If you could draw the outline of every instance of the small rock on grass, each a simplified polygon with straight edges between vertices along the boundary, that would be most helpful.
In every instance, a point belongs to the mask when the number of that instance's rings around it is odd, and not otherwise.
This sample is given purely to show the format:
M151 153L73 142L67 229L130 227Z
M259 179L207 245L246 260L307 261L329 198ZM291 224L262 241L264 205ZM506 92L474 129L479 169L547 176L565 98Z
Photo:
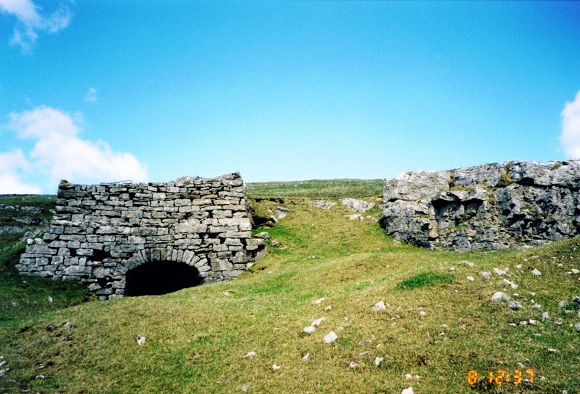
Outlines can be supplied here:
M349 364L349 368L353 369L357 367L358 365L358 363L354 362L350 362Z
M320 304L323 300L324 302L325 298L320 298L318 299L317 299L312 303L316 304Z
M143 336L140 335L136 337L136 341L138 345L143 345L145 343L146 339L146 338L147 337Z
M575 329L580 332L580 322L577 322L574 326Z
M309 358L310 354L308 351L302 358L303 361L307 361Z
M535 268L536 269L532 270L532 274L536 276L541 276L542 274L539 270Z
M376 311L382 310L386 310L386 307L383 301L379 301L371 308Z
M312 326L308 326L303 329L304 332L309 334L314 332L316 331L316 327Z
M542 321L548 320L549 318L549 313L547 312L543 312L542 315Z
M256 352L252 351L248 352L244 357L244 358L248 358L253 357L256 355Z
M479 272L479 275L486 279L490 279L491 277L491 272L487 272L488 271L484 272Z
M473 281L472 282L474 281L474 277L472 276L468 276L465 278L469 281Z
M316 320L311 323L311 326L316 327L318 327L321 323L323 321L327 319L324 317L322 317Z
M506 293L502 292L497 292L493 294L491 298L492 301L508 301L509 299L508 295Z
M407 388L403 390L402 390L401 394L414 394L413 388L411 387L409 387Z
M278 370L282 367L276 364L273 364L272 369L274 370Z
M375 366L379 367L383 360L383 358L381 357L376 357L374 361Z
M509 301L508 303L508 307L513 310L518 310L522 308L522 304L520 302L516 301Z
M338 338L337 334L333 331L332 331L323 337L323 341L327 344L329 344L337 340Z

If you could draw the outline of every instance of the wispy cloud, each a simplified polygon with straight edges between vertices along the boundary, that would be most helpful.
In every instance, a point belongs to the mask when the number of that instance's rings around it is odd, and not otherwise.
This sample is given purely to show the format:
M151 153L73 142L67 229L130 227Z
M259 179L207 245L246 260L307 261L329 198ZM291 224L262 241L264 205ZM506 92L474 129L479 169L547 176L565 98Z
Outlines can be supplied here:
M562 119L562 132L560 139L563 148L567 158L576 159L580 159L580 91L578 91L573 102L566 102L564 108L561 113Z
M114 152L106 142L84 140L79 137L80 130L78 116L76 118L60 110L45 106L41 106L33 110L9 114L10 121L5 127L15 132L18 138L36 140L32 150L25 154L20 150L0 153L0 174L0 193L21 193L25 186L38 187L34 185L27 185L22 179L27 177L27 172L44 175L48 180L49 187L54 188L60 179L67 179L74 182L127 180L142 181L147 180L147 170L132 154L125 152Z
M91 103L93 103L97 101L98 100L96 88L90 87L84 97L84 101Z
M67 2L61 2L56 10L51 15L42 15L42 9L38 6L34 4L32 0L0 0L0 12L15 16L17 21L10 43L11 45L18 46L25 52L29 52L37 38L39 32L55 33L67 27L70 23L72 15Z

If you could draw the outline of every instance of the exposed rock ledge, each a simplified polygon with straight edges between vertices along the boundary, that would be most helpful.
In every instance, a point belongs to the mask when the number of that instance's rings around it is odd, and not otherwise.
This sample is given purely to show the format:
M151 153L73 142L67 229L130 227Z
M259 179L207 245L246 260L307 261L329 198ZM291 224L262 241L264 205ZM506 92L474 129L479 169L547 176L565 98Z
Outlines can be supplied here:
M388 233L398 239L420 246L434 249L441 248L462 251L472 249L494 249L517 248L540 245L580 234L580 160L557 162L512 161L445 171L403 173L393 179L385 180L384 195L385 204L381 223Z

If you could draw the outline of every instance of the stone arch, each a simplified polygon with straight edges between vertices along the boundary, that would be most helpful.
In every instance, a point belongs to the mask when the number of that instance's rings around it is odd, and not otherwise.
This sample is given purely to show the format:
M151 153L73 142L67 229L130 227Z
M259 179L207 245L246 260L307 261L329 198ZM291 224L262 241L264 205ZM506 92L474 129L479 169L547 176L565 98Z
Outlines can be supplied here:
M199 275L200 273L196 268L182 262L157 260L153 260L139 265L127 271L125 278L125 296L156 295L166 294L186 288L196 286L203 283L203 278Z

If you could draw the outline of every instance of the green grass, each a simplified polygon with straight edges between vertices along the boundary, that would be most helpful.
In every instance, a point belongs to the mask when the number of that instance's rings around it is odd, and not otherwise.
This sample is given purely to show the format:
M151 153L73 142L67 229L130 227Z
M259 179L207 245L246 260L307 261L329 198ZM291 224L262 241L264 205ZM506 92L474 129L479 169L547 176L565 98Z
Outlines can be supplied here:
M404 280L397 285L397 288L401 289L410 290L420 287L431 285L438 283L445 283L452 282L454 277L450 274L441 274L430 272L425 272L414 276L408 279Z
M250 197L273 198L296 197L321 198L328 198L332 197L339 198L356 198L382 196L383 192L383 180L378 179L374 180L341 179L335 180L315 180L284 182L250 183L247 184L247 192Z
M44 309L0 321L0 353L10 370L0 381L0 391L79 392L235 392L246 386L250 392L398 392L411 385L418 393L472 392L466 380L469 369L484 375L499 368L512 371L521 363L535 371L536 379L533 384L491 386L490 392L575 392L580 386L580 334L569 325L580 320L576 313L568 314L558 304L578 294L578 276L566 273L580 265L580 238L525 251L453 253L420 249L391 240L375 221L348 221L349 210L339 204L326 211L312 207L306 197L283 199L290 213L273 227L255 231L268 231L280 246L269 248L270 254L236 280L191 288L161 296L134 297L103 302L87 302L66 308ZM491 302L491 294L502 290L525 305L521 310L510 310L505 303ZM510 266L508 279L519 285L515 291L503 284L504 277L483 278L477 273ZM326 318L313 334L305 334L302 329L321 317ZM321 338L331 330L337 333L339 339L328 346ZM261 201L258 208L266 212L280 202ZM387 308L377 312L371 307L382 300ZM411 279L414 284L409 291L398 287ZM0 281L0 293L15 293ZM143 347L136 344L138 334L147 337ZM541 312L549 311L550 321L541 322ZM538 324L522 326L519 321L534 319ZM405 380L406 373L421 376L418 380ZM52 291L52 297L65 297L65 292ZM532 299L543 307L539 310L531 308ZM530 273L535 267L543 273L540 277ZM376 356L384 359L377 368L374 363ZM474 268L459 262L463 260L474 262ZM553 325L554 319L562 319L562 326ZM250 350L258 354L254 357L244 357ZM357 368L349 369L349 362L357 362ZM376 208L372 213L377 219L381 212ZM0 304L2 314L6 305L4 298ZM30 296L30 286L22 291ZM282 366L274 372L272 364ZM301 359L308 352L308 362Z

